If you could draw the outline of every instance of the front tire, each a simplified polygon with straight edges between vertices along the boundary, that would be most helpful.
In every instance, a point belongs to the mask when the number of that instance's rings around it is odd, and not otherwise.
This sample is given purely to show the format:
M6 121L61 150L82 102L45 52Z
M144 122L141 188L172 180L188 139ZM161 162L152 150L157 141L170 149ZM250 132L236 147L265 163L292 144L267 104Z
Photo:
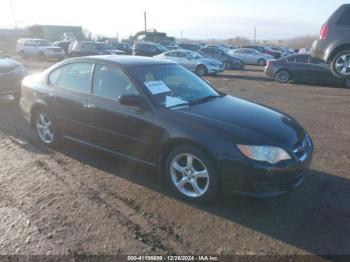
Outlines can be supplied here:
M350 50L346 50L341 52L340 53L335 55L333 59L331 61L331 70L334 75L339 78L345 78L350 77Z
M35 113L34 118L34 126L36 134L41 144L45 145L46 146L52 147L56 145L59 139L59 135L56 128L53 118L46 110L42 109L38 109Z
M208 70L207 69L204 65L200 65L196 68L195 73L199 76L203 76L207 75Z
M291 80L291 76L289 72L286 70L281 70L277 72L275 76L276 81L278 81L280 83L287 83Z
M206 202L217 196L219 191L219 178L213 163L204 152L192 146L185 145L176 148L171 152L167 158L165 166L165 174L169 183L172 188L180 198L194 202Z
M227 70L231 70L233 67L233 65L231 61L225 61L224 64L224 69Z

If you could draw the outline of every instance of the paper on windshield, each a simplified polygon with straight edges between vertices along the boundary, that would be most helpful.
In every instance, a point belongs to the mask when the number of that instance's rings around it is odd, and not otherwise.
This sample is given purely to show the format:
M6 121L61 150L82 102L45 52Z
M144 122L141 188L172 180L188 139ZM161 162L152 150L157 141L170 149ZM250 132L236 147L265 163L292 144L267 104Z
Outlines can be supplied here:
M186 104L188 102L186 101L176 97L166 96L165 106L166 108L171 107L182 104Z
M171 92L171 90L169 88L163 81L159 80L160 81L152 81L144 82L145 85L152 94L154 95L162 93Z

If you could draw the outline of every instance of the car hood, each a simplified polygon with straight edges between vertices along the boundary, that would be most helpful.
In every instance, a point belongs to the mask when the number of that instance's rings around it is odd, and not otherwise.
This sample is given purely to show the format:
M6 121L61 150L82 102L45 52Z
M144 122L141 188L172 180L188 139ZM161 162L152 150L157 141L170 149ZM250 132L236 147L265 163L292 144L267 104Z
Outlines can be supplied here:
M299 123L290 116L267 107L227 95L223 97L217 98L205 103L196 105L178 110L184 115L193 118L201 119L206 124L217 130L223 134L230 134L233 139L237 139L237 142L255 145L270 145L286 147L290 149L297 140L305 134L305 130L301 127Z
M21 66L21 64L12 59L6 58L0 58L0 73L7 73L12 71L17 67Z

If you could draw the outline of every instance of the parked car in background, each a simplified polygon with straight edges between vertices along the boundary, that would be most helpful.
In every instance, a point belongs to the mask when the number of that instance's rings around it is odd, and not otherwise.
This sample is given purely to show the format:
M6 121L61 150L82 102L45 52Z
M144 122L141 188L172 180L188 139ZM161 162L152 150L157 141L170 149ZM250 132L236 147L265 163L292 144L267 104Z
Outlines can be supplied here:
M298 50L298 54L310 54L311 52L310 48L301 48Z
M240 48L240 46L236 45L226 45L225 47L230 50L235 50Z
M274 59L274 57L273 56L261 53L258 51L254 49L244 48L240 48L242 49L238 49L230 51L230 55L231 54L235 57L239 58L240 59L246 64L250 64L262 66L265 66L268 60Z
M277 60L272 60L268 62L265 71L266 75L276 79L276 81L283 83L287 83L291 80L308 82L313 84L320 83L337 84L350 89L350 77L345 79L338 78L333 75L330 69L330 66L321 60L316 58L314 58L307 54L296 54Z
M25 68L23 65L6 55L1 51L0 52L0 96L3 95L12 95L16 98L18 98L20 94L21 82L27 73Z
M288 56L289 55L294 54L294 50L292 53L289 49L281 47L272 47L270 48L274 51L280 52L282 57Z
M95 45L92 41L73 41L69 46L68 51L68 55L72 57L87 56L94 55L98 55L99 53Z
M271 55L276 59L278 59L282 57L282 56L281 52L275 51L273 50L269 47L258 45L243 45L245 46L241 46L241 48L247 48L254 49L262 53L266 54Z
M66 56L67 54L68 56L68 49L71 42L69 41L57 41L53 43L54 46L58 46L62 48L64 51Z
M204 47L196 51L205 58L209 58L217 60L223 63L224 65L224 69L235 69L242 70L246 67L243 61L233 56L221 48L215 47Z
M282 112L218 92L205 81L180 65L169 61L128 56L77 57L59 63L40 74L23 79L20 106L24 116L35 132L39 141L46 146L56 146L62 137L70 141L94 148L119 157L134 161L156 170L167 179L171 187L178 196L187 200L197 202L205 202L215 197L222 191L258 197L270 197L284 194L301 184L308 172L313 153L313 143L307 132L294 118Z
M124 51L112 48L112 46L105 42L94 42L95 47L99 55L125 55L126 53Z
M138 56L147 56L151 57L162 53L167 51L169 50L165 47L159 44L157 44L150 42L142 41L138 41L134 43L133 50L133 55Z
M313 43L311 54L316 58L322 59L325 62L329 64L333 74L337 77L344 78L350 77L350 4L344 4L335 11L322 27L319 39Z
M163 40L158 43L162 45L165 47L169 50L175 50L179 49L179 46L175 43L176 42Z
M32 57L42 59L40 60L53 59L61 60L63 59L65 54L63 49L61 47L52 45L48 40L42 39L31 39L27 38L29 39L20 39L17 41L16 48L16 53L22 57L24 59L30 58Z
M172 50L174 51L169 51L153 57L160 59L164 59L173 61L178 63L200 76L210 75L214 75L224 71L223 65L220 61L212 59L205 58L201 55L195 52L186 50Z
M189 43L181 43L183 44L179 44L179 47L183 49L193 51L198 51L201 47L202 49L202 45L201 44Z
M126 54L131 55L132 53L132 48L129 44L125 43L118 43L112 42L114 43L110 43L110 44L113 49L117 49L125 52Z

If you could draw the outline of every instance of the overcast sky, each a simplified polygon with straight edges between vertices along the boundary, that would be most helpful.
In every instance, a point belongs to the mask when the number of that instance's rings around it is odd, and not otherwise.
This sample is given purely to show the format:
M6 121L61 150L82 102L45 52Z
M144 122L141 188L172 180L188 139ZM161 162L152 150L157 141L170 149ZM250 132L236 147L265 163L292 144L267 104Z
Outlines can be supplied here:
M180 37L183 30L183 37L199 39L216 38L228 38L238 36L253 38L254 27L257 27L257 40L268 39L283 39L301 35L318 34L321 26L334 10L343 3L350 3L350 1L334 0L296 0L290 1L280 0L158 0L44 0L0 0L0 28L7 28L15 26L9 2L13 2L16 19L20 26L36 24L69 25L81 25L96 34L115 37L118 31L120 37L126 37L143 29L143 11L147 11L148 17L148 28L155 28L159 31L167 32L171 36Z

